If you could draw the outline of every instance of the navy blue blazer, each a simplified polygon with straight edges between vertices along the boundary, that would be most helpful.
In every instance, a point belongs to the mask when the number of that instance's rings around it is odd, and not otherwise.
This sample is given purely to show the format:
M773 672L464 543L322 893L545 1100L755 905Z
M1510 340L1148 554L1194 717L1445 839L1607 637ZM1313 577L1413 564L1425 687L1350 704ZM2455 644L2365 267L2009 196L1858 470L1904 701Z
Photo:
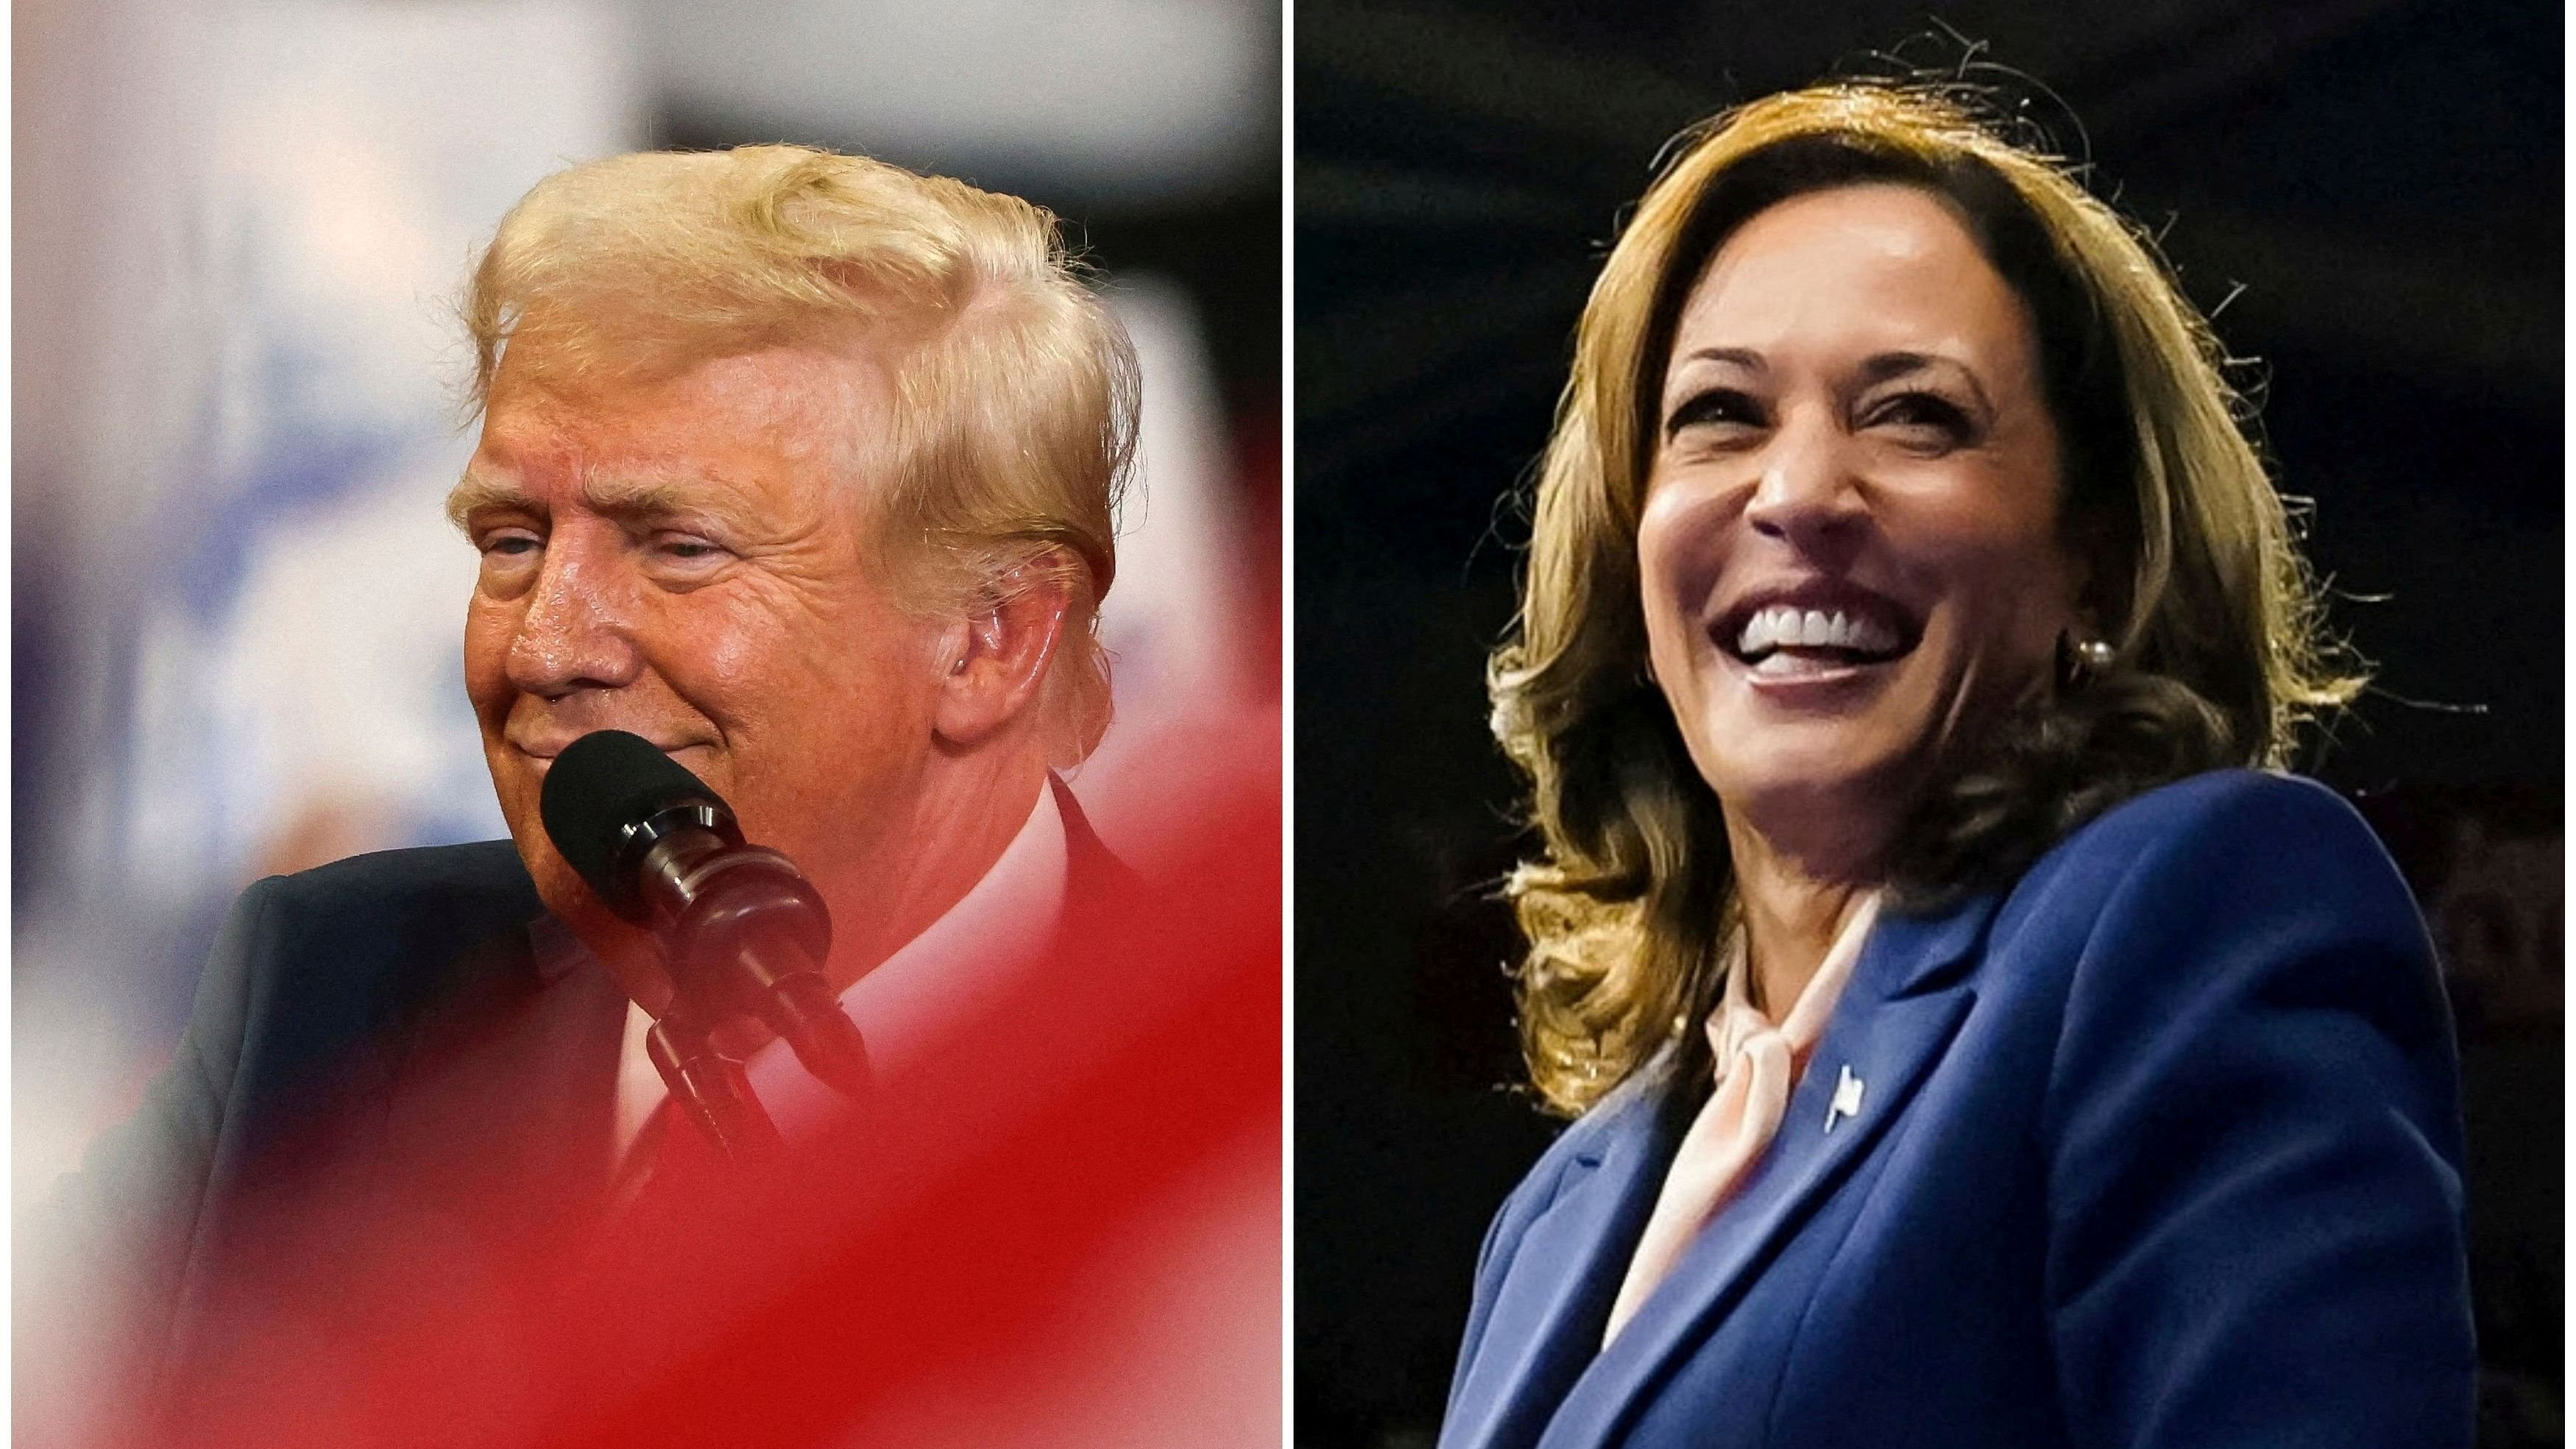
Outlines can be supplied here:
M2295 779L2228 771L2192 778L2131 800L2066 838L2012 887L1924 917L1881 917L1764 1158L1607 1352L1599 1347L1606 1316L1698 1092L1663 1093L1645 1070L1563 1133L1504 1204L1486 1239L1441 1449L1776 1446L2465 1446L2471 1441L2474 1352L2468 1303L2456 1059L2429 943L2404 884L2360 817L2323 787ZM1864 1083L1857 1115L1827 1120L1844 1070Z

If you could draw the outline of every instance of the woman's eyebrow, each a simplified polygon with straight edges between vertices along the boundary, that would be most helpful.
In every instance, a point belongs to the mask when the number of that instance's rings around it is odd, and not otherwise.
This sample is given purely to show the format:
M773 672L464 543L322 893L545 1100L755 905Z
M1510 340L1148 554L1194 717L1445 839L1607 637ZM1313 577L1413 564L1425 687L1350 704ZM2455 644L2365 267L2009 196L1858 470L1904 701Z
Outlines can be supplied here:
M1696 349L1682 357L1684 363L1706 361L1732 364L1757 372L1767 371L1767 361L1760 352L1745 347L1713 347Z
M1657 411L1666 419L1665 432L1670 430L1669 421L1674 411L1691 398L1693 387L1680 381L1680 374L1690 365L1696 363L1713 363L1740 367L1756 374L1767 374L1767 362L1760 352L1744 347L1708 347L1694 350L1680 357L1667 371L1664 398Z

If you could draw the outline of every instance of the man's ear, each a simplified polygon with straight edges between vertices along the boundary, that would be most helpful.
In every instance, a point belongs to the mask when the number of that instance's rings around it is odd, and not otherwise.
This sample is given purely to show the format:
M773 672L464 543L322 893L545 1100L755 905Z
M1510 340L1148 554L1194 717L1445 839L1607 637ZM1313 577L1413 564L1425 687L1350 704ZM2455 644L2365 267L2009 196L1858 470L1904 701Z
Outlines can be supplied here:
M984 740L1034 709L1063 632L1073 592L1062 570L1048 567L1052 557L1043 555L1004 574L988 594L944 631L940 655L943 673L933 726L941 740L968 747Z

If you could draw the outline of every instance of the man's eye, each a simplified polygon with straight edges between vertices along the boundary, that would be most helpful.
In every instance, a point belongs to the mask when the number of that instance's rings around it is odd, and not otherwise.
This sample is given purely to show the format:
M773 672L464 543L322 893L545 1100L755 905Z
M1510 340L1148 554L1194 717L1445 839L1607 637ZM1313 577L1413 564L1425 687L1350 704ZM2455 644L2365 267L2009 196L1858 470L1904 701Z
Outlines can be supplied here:
M658 550L664 557L680 561L698 561L720 556L726 551L720 546L700 539L679 538L665 540L657 545Z
M534 536L523 533L507 533L490 536L482 543L482 552L488 557L514 558L531 555L539 551L543 545Z

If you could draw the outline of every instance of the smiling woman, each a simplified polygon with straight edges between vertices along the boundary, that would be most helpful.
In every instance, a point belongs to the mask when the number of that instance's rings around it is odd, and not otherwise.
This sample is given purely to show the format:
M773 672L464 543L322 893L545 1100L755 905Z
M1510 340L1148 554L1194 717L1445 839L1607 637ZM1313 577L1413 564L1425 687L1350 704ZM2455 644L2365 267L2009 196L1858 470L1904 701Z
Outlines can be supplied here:
M1870 184L1811 193L1765 211L1730 239L1682 306L1638 540L1650 656L1699 773L1728 805L1731 853L1740 862L1769 845L1844 877L1886 852L1896 823L1883 804L1907 800L1958 731L1991 718L2044 670L2057 637L2076 629L2078 565L2060 537L2058 449L2025 311L1944 201L1914 188Z
M1849 788L1829 818L1792 829L1864 829L1846 848L1899 887L1926 897L2010 879L2059 836L2114 802L2199 769L2283 763L2303 718L2347 699L2360 684L2323 638L2313 591L2208 331L2131 228L2055 167L1984 132L1952 99L1879 89L1831 88L1761 101L1702 131L1649 194L1596 285L1540 486L1520 628L1492 662L1496 734L1529 776L1549 855L1514 885L1533 944L1523 1015L1537 1085L1557 1107L1580 1110L1622 1079L1714 990L1719 911L1731 872L1712 779L1782 750L1823 751ZM1809 596L1897 634L1891 660L1751 659L1745 633L1760 605L1798 606L1802 641ZM1737 703L1774 711L1824 695L1867 703L1748 732L1713 712Z
M1684 138L1593 288L1537 492L1520 622L1491 665L1495 733L1527 776L1542 853L1509 881L1530 945L1519 983L1530 1078L1550 1106L1580 1115L1502 1208L1485 1244L1443 1445L2465 1444L2472 1402L2455 1064L2424 930L2389 860L2348 805L2279 774L2302 721L2358 687L2322 635L2314 592L2209 335L2138 234L2046 156L2006 143L1967 93L1837 85L1757 101Z

